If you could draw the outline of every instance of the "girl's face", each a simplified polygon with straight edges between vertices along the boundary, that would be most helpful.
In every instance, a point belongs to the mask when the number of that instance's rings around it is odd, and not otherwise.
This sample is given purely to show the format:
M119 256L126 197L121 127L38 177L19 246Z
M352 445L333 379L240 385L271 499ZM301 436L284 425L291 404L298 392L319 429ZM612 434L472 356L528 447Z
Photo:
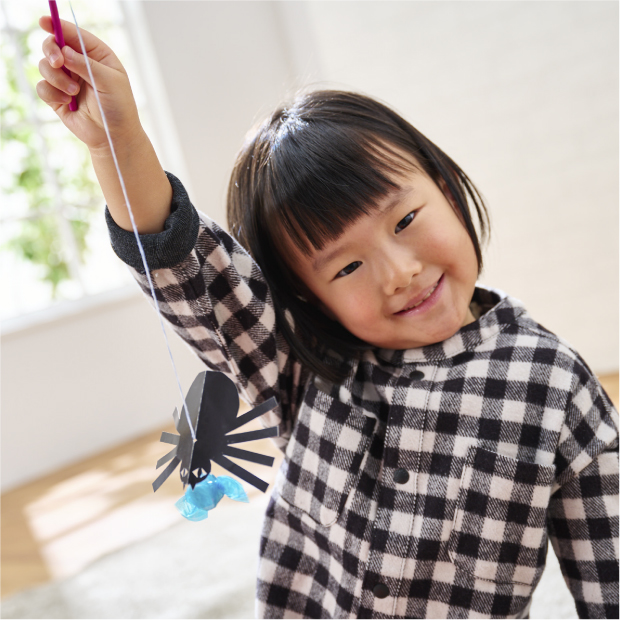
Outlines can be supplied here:
M377 347L395 349L415 348L443 341L474 320L469 308L478 274L478 264L473 244L455 208L429 176L418 168L396 178L400 188L386 197L370 215L363 215L336 240L327 243L323 249L306 256L287 240L291 267L305 285L306 297L332 319L336 320L357 337Z

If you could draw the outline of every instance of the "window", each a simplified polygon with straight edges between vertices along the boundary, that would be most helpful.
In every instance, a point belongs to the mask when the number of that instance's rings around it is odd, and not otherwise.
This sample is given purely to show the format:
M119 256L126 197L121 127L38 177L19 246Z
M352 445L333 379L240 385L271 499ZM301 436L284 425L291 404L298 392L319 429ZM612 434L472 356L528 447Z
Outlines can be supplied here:
M0 218L0 271L2 278L2 297L0 303L0 316L4 321L54 307L66 305L81 299L95 298L102 293L130 285L131 277L110 248L103 212L104 200L92 169L87 148L67 130L51 109L38 99L34 86L41 78L38 69L42 42L47 35L38 27L38 20L47 7L47 3L18 0L1 0L0 27L3 39L0 75L2 140L0 152L0 196L2 203ZM102 2L74 0L73 5L80 26L94 33L112 47L128 70L143 124L149 133L149 111L125 27L124 14L117 0ZM69 3L57 2L62 19L72 20Z

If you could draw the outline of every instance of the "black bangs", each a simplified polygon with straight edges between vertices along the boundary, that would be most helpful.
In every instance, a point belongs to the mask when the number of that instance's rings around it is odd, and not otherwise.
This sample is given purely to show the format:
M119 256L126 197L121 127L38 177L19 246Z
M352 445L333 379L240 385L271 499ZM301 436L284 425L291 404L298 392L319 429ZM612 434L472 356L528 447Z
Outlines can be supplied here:
M239 154L230 179L227 198L227 213L230 232L258 264L271 294L279 333L290 347L291 354L308 370L332 381L342 380L347 372L347 362L372 346L359 339L304 298L306 288L292 269L286 237L304 254L310 255L338 237L361 216L372 212L387 195L400 189L398 182L403 173L421 171L427 174L450 198L473 243L480 271L483 265L478 233L469 209L475 211L481 238L485 240L488 230L488 217L484 203L474 185L454 161L398 114L380 102L356 93L325 90L301 94L287 107L280 107L251 134ZM333 351L345 362L340 367L333 366Z
M277 130L265 173L267 194L263 212L268 221L275 219L298 248L307 255L314 249L321 250L326 242L335 240L362 215L371 213L380 199L400 188L396 179L398 174L414 168L414 164L392 148L380 143L379 138L357 128L323 121L295 121L293 131L289 117Z

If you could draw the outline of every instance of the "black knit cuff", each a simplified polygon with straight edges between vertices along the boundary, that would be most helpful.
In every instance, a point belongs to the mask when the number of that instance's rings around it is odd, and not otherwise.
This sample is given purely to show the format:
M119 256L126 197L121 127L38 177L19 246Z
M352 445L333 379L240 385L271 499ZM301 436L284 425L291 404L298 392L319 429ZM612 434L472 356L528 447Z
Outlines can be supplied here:
M164 229L161 233L139 235L144 249L146 260L150 270L169 268L173 267L183 261L194 248L199 233L199 217L188 196L183 184L173 175L166 172L173 191L171 206L171 212L164 225ZM134 233L123 229L117 225L106 206L105 215L113 250L121 260L141 273L145 272Z

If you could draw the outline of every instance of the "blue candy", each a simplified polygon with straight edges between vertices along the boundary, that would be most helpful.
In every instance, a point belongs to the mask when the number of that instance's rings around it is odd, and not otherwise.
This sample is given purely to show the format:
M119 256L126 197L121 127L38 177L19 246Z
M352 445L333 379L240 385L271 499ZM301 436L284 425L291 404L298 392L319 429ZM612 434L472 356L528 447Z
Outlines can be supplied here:
M248 498L241 484L236 480L228 476L222 476L218 478L210 473L207 478L197 483L193 489L190 485L184 495L175 504L182 516L192 521L199 521L208 517L208 512L214 508L225 495L234 500L249 503Z

